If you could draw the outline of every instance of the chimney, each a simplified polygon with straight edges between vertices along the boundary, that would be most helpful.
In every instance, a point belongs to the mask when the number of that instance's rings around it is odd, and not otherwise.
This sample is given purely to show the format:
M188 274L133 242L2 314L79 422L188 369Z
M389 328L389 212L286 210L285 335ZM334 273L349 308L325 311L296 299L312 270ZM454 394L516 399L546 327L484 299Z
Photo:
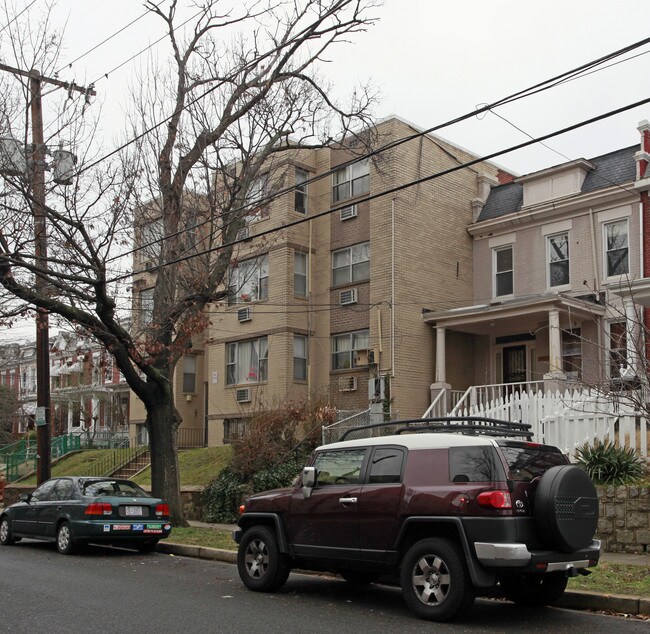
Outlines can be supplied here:
M478 197L471 201L473 216L473 222L476 222L487 199L490 193L491 189L499 184L496 179L486 174L479 174L477 178L478 184Z
M640 134L640 150L635 154L636 168L636 180L635 187L637 190L650 188L650 170L647 169L650 162L650 123L646 120L642 120L637 127Z

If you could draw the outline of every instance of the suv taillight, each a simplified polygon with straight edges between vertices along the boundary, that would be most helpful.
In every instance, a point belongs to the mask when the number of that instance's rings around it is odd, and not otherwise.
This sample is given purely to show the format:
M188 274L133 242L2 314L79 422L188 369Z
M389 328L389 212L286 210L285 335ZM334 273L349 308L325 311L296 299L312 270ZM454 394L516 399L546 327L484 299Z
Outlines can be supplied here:
M485 508L502 509L511 509L512 505L510 493L507 491L496 490L492 491L488 491L482 492L475 498L478 505Z
M107 516L112 514L112 505L108 503L90 503L86 508L84 512L85 515L98 515L100 516L107 515Z
M166 504L158 504L156 507L155 511L155 515L159 517L164 517L169 516L169 506Z

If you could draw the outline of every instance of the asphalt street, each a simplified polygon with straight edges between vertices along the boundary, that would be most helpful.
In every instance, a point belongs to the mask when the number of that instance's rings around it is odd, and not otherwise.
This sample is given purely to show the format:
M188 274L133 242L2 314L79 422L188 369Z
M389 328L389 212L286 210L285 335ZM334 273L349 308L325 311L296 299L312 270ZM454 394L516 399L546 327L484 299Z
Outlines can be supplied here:
M90 631L111 633L224 632L376 632L432 632L432 625L416 619L405 606L399 589L377 585L359 589L339 579L293 574L284 588L276 594L253 593L243 587L232 564L157 553L146 555L119 549L92 547L79 556L61 556L53 545L24 540L18 545L0 548L0 595L3 599L0 617L0 632L27 633L86 633ZM637 620L554 608L535 610L520 608L507 602L479 599L468 613L452 624L435 624L435 632L612 632L648 632L648 621Z

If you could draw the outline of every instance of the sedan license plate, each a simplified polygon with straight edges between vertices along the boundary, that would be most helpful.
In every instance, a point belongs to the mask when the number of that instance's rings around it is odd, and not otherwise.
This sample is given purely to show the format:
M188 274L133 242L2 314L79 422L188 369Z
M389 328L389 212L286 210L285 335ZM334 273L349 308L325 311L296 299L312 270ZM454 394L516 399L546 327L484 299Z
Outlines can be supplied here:
M126 506L125 509L125 515L128 516L142 516L143 514L143 507L141 506Z

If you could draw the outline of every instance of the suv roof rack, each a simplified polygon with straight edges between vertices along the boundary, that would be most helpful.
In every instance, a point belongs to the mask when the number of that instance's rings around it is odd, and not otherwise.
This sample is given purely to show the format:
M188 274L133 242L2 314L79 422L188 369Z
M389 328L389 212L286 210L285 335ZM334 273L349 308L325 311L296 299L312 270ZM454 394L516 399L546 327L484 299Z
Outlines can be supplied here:
M390 426L401 426L395 434L428 432L433 433L459 433L467 435L479 435L495 437L518 437L530 441L533 437L530 424L476 416L465 416L463 417L443 417L425 418L385 422L355 427L348 430L343 434L340 440L344 441L349 434L363 430L379 428Z

